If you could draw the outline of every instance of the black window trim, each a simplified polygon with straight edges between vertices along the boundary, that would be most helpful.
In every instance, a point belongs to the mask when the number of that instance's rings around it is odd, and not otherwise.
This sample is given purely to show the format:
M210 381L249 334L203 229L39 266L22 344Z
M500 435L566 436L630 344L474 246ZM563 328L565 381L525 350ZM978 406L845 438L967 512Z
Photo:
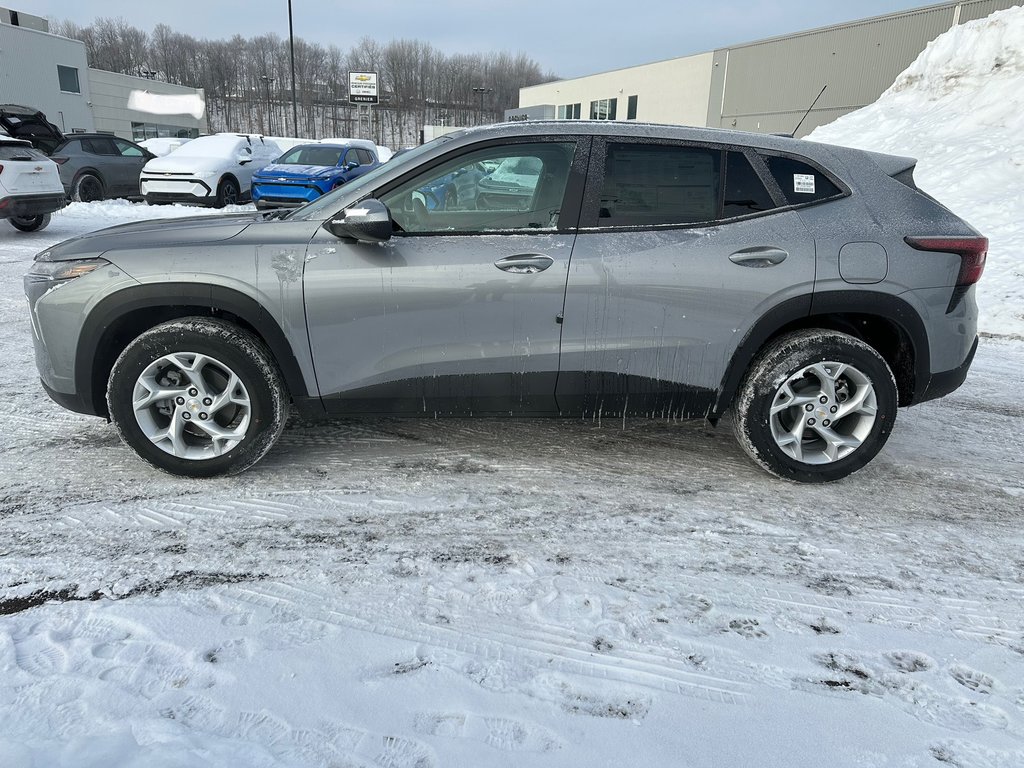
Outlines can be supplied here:
M595 135L591 147L591 162L580 215L578 233L595 233L706 228L792 211L836 200L851 195L850 188L842 180L815 161L795 153L757 148L744 145L653 136ZM608 147L609 143L625 143L678 146L687 148L717 150L721 152L718 210L717 218L701 222L604 226L597 224ZM726 161L725 153L730 151L744 154L769 193L776 207L769 210L729 217L723 215L724 205ZM788 204L781 189L767 167L764 156L781 156L804 163L823 175L839 188L840 193L827 198L795 204Z
M542 134L490 139L458 147L389 181L364 195L346 207L350 207L368 198L379 199L419 175L461 156L484 149L521 144L554 143L575 143L576 147L571 164L557 227L553 229L497 229L406 233L401 231L395 231L392 237L454 237L486 235L491 236L512 236L554 234L575 234L579 227L585 189L587 184L593 137L583 134ZM328 218L328 222L337 215L339 211Z

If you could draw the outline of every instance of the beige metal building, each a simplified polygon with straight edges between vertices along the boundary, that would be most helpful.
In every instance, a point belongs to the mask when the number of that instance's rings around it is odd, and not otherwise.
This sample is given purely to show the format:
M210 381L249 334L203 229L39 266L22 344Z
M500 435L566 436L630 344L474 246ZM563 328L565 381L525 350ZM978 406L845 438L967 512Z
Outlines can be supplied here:
M519 109L506 112L507 119L536 119L546 115L558 119L608 119L733 128L752 132L792 133L816 97L821 96L796 133L799 137L842 115L872 103L911 64L931 40L954 26L1020 4L1022 0L966 0L929 6L624 69L533 86L520 90Z
M188 114L156 115L128 110L128 96L135 89L163 95L203 95L203 90L88 68L85 43L49 33L47 19L0 7L0 104L15 104L39 109L64 133L103 131L136 141L157 136L195 136L208 131L205 115L199 120Z

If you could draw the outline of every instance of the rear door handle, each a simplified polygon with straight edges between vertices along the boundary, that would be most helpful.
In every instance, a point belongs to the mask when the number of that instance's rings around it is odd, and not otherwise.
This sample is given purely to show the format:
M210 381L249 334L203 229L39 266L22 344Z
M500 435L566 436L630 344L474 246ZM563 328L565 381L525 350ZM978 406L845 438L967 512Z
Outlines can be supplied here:
M761 268L773 266L779 264L787 258L788 254L785 250L773 247L751 247L732 253L728 258L734 263L748 267Z
M531 254L514 255L500 259L493 263L496 267L504 271L515 274L534 274L543 271L552 265L554 260L550 257L542 254Z

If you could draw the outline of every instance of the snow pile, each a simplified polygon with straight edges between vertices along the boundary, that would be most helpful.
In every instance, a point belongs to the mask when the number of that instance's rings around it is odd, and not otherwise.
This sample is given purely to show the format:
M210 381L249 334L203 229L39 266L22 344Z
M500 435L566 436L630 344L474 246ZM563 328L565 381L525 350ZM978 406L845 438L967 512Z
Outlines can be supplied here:
M815 130L808 139L918 158L915 181L991 239L987 267L978 292L981 331L1024 335L1024 222L1019 212L1024 209L1024 36L1024 7L1015 7L954 28L937 38L875 103Z

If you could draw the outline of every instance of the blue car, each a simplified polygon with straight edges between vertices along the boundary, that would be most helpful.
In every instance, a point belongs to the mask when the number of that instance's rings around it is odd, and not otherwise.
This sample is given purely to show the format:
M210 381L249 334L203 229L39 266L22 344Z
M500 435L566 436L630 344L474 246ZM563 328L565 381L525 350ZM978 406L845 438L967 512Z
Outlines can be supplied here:
M256 173L252 181L252 199L258 209L293 207L301 206L342 185L364 174L380 165L376 153L367 147L333 143L329 144L307 144L296 146Z

